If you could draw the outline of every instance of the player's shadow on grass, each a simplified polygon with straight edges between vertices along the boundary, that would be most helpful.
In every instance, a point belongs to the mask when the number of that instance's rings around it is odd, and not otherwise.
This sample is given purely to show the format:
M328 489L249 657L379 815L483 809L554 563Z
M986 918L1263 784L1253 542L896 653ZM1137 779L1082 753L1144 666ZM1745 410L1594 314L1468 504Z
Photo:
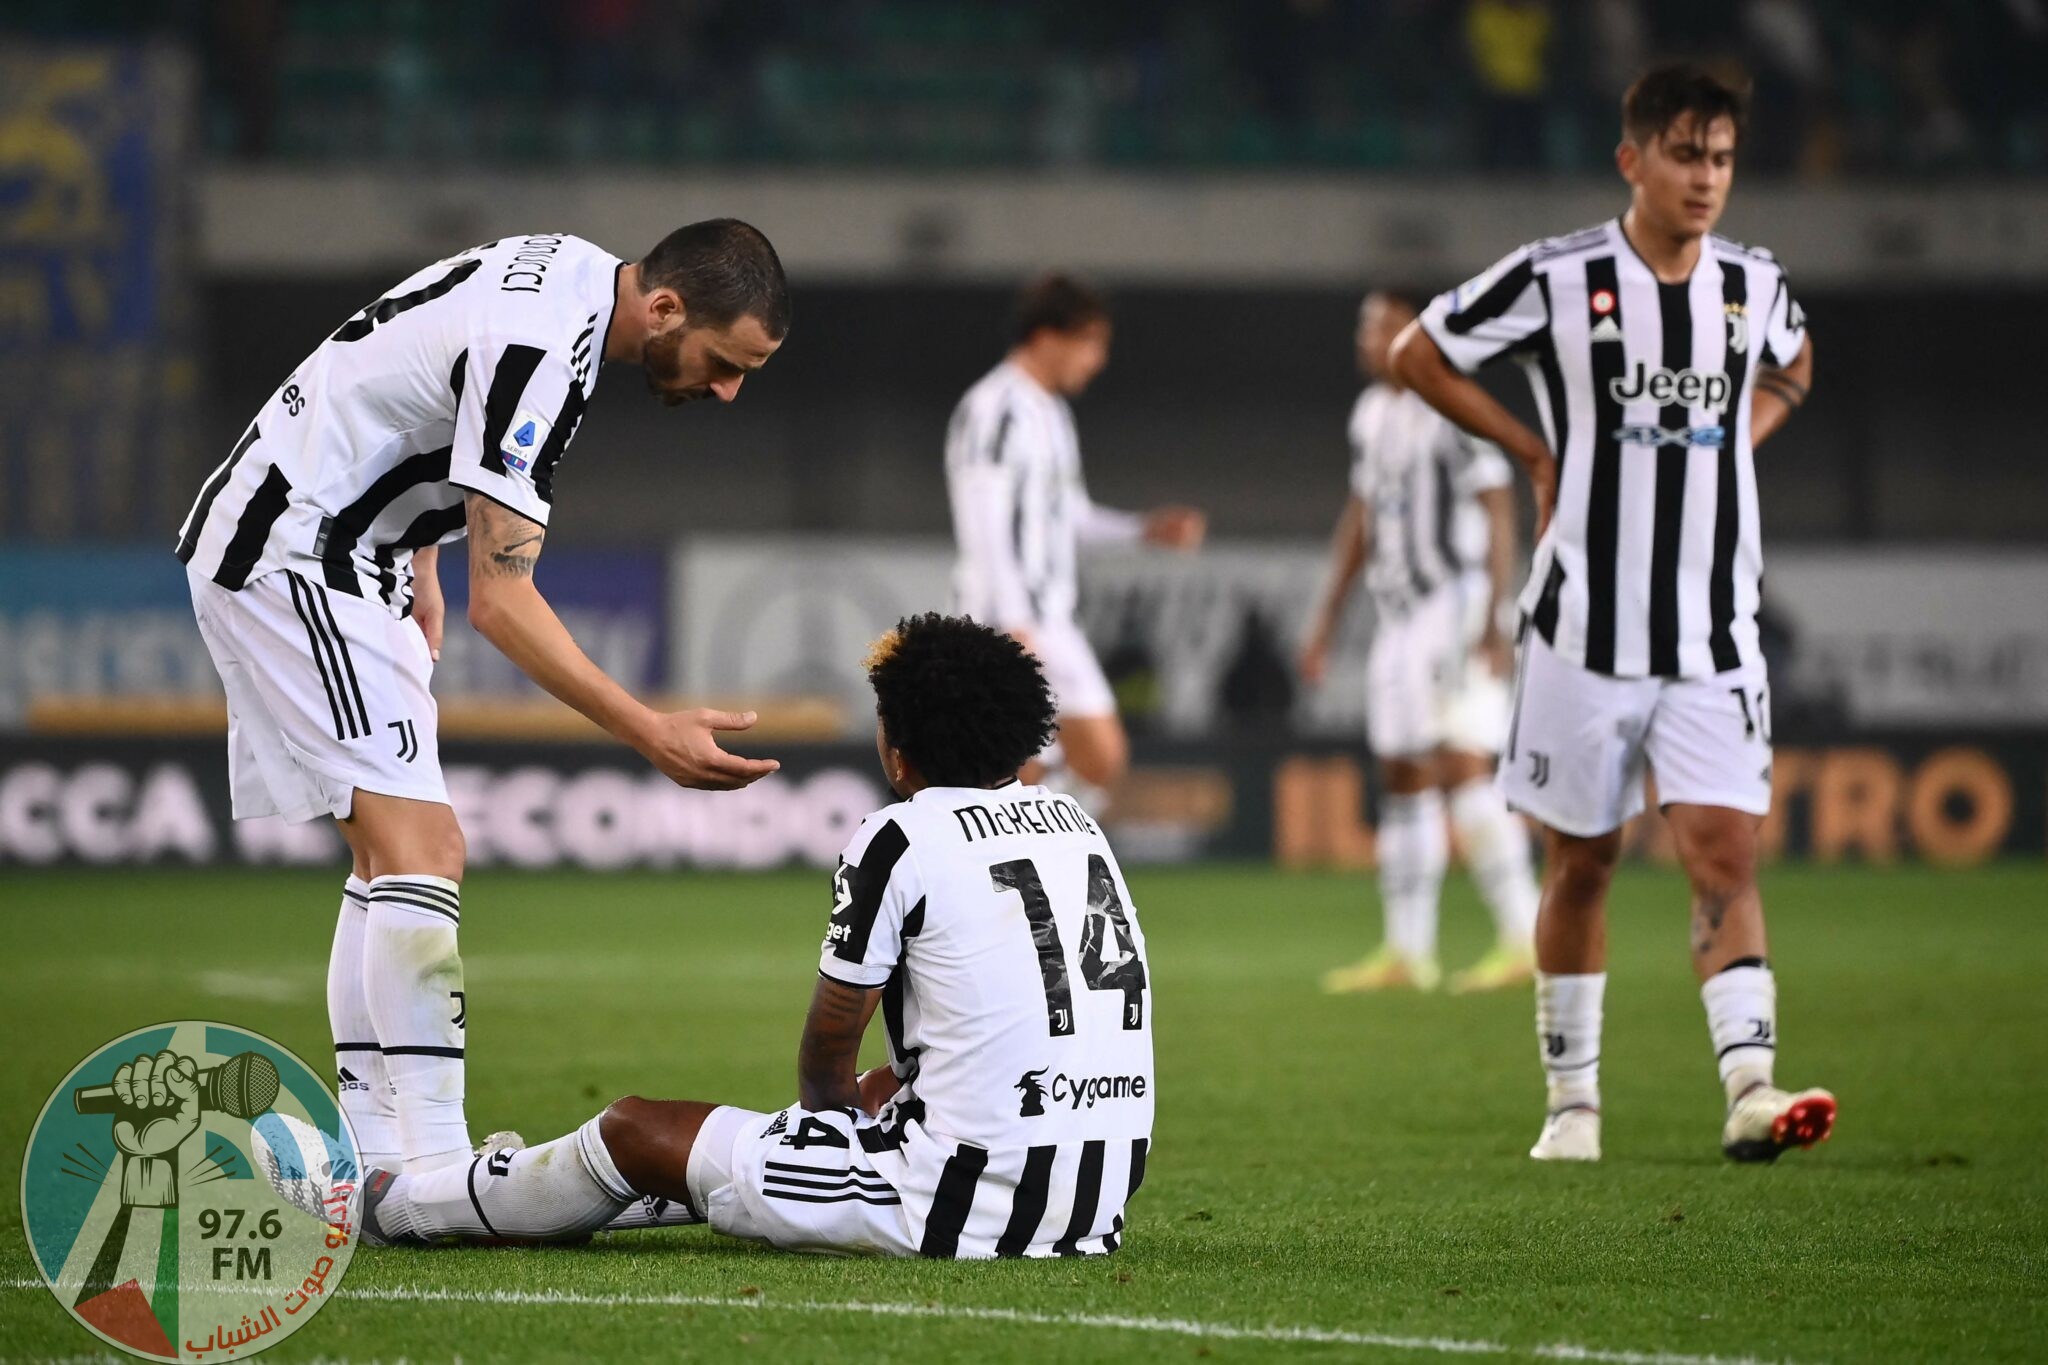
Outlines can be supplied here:
M1968 1168L1969 1160L1954 1153L1909 1154L1852 1150L1848 1152L1808 1153L1789 1153L1778 1162L1750 1164L1732 1162L1717 1152L1625 1155L1606 1154L1598 1167L1641 1167L1674 1168L1702 1171L1724 1168L1733 1172L1767 1172L1780 1167L1794 1168L1812 1166L1817 1172L1832 1168L1862 1174L1937 1173L1940 1169Z

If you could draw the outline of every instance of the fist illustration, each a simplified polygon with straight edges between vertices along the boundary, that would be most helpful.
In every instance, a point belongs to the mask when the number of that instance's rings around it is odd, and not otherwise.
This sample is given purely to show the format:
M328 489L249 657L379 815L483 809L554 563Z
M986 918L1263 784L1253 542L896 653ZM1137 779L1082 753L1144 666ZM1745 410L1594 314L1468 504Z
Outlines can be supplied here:
M198 1128L200 1116L198 1069L192 1059L165 1050L153 1056L141 1055L117 1069L110 1083L117 1107L113 1135L117 1148L126 1155L151 1158L168 1155Z

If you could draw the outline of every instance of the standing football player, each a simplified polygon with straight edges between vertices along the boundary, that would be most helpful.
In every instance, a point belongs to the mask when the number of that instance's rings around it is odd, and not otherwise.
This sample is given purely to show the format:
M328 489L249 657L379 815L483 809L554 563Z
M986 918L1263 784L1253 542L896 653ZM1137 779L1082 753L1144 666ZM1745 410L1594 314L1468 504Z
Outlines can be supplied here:
M1529 980L1537 896L1527 835L1491 779L1507 731L1509 650L1503 628L1517 549L1510 467L1499 450L1462 432L1388 373L1391 342L1420 312L1420 298L1383 288L1364 299L1355 338L1358 363L1371 384L1356 402L1348 429L1353 452L1351 491L1334 533L1328 582L1299 657L1304 680L1320 684L1351 587L1363 569L1377 619L1366 675L1368 733L1381 775L1378 865L1384 924L1384 944L1361 962L1326 973L1323 987L1334 993L1404 988L1433 991L1441 978L1436 951L1440 891L1448 859L1445 812L1496 925L1496 944L1479 962L1452 975L1453 993L1503 988Z
M964 395L948 424L946 471L959 556L955 584L959 609L1016 636L1041 660L1059 705L1057 742L1044 757L1047 782L1083 794L1112 789L1128 768L1129 743L1103 670L1076 619L1078 546L1147 542L1190 552L1204 539L1205 517L1192 507L1166 506L1141 514L1108 509L1091 501L1083 479L1079 443L1069 400L1081 394L1107 364L1113 334L1105 300L1068 275L1050 274L1027 285L1018 300L1009 355Z
M745 378L775 353L790 323L786 280L773 248L757 229L729 219L681 227L633 263L570 235L544 233L489 242L422 269L340 326L285 380L202 488L178 538L200 629L226 688L234 816L337 820L353 856L329 960L328 1001L343 1103L366 1162L421 1171L471 1155L464 1103L466 997L457 940L465 846L440 770L430 672L441 642L445 606L436 573L438 545L468 535L470 623L535 682L633 748L679 785L710 789L743 787L779 766L721 751L714 733L748 727L752 715L656 712L634 698L579 649L534 583L559 469L605 361L637 363L663 403L735 398Z
M1761 572L1760 527L1752 448L1781 428L1810 390L1814 349L1782 268L1769 254L1711 234L1726 204L1745 121L1745 98L1700 68L1673 65L1648 72L1626 92L1617 162L1632 199L1620 219L1518 249L1481 276L1434 301L1397 342L1393 362L1400 379L1462 428L1502 446L1530 472L1543 528L1522 605L1522 655L1501 780L1511 803L1545 826L1547 858L1536 934L1538 1029L1549 1111L1532 1157L1592 1161L1600 1155L1598 1067L1605 974L1605 903L1625 821L1641 809L1647 764L1692 889L1692 955L1727 1104L1721 1147L1734 1160L1766 1160L1829 1135L1837 1107L1827 1090L1785 1091L1773 1083L1778 1011L1756 878L1758 827L1771 799L1771 711L1756 622ZM1516 357L1528 371L1546 434L1538 437L1468 376L1503 355Z
M1127 885L1100 828L1073 798L1016 778L1052 735L1055 708L1039 664L1013 638L965 618L926 615L903 621L870 652L881 766L899 801L868 817L854 834L834 877L834 904L797 1056L798 1103L773 1114L711 1103L624 1098L574 1132L536 1148L487 1150L460 1168L368 1176L362 1218L367 1241L408 1244L450 1236L560 1240L616 1225L635 1203L647 1200L727 1234L787 1249L951 1258L1098 1255L1118 1249L1126 1204L1143 1180L1154 1114L1151 990L1143 935ZM861 1078L855 1069L862 1036L879 1003L890 1061Z

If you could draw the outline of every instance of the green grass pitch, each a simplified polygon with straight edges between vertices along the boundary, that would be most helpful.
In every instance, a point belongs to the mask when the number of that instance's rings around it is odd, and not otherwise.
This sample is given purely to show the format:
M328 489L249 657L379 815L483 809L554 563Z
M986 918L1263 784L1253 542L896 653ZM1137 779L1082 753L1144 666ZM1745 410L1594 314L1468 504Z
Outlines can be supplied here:
M1590 1170L1541 1167L1525 1158L1542 1103L1528 996L1322 998L1316 973L1368 946L1373 896L1362 880L1236 866L1135 872L1134 890L1151 942L1159 1065L1155 1150L1122 1253L1104 1260L979 1265L789 1257L686 1229L603 1238L586 1250L365 1251L336 1302L270 1358L462 1360L1403 1360L1568 1358L1694 1365L1701 1361L2043 1360L2048 1349L2048 872L2031 863L1976 871L1776 869L1765 883L1782 992L1780 1079L1835 1088L1844 1108L1835 1141L1767 1168L1731 1168L1717 1153L1720 1100L1687 954L1683 893L1675 872L1633 869L1616 884L1605 1051L1606 1162ZM472 1124L552 1138L625 1091L776 1107L794 1098L794 1047L828 905L821 875L588 877L480 873L465 894ZM0 1069L0 1144L13 1190L29 1123L74 1061L119 1032L171 1017L220 1018L273 1035L316 1064L328 1048L321 982L339 878L305 873L0 874L6 1066ZM37 1284L10 1199L0 1243L0 1359L84 1355L98 1348ZM1478 953L1484 920L1467 883L1454 876L1446 903L1446 965Z

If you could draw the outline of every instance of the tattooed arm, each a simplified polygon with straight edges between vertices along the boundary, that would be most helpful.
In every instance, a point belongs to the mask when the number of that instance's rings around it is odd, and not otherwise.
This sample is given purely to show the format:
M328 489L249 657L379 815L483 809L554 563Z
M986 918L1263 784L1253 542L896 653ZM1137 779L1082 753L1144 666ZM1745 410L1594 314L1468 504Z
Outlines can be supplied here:
M1761 366L1757 373L1752 397L1751 432L1753 445L1760 445L1784 426L1796 408L1804 403L1813 381L1814 362L1812 342L1810 335L1792 362L1782 367Z
M707 711L660 713L640 702L587 658L537 588L532 577L546 537L544 527L482 494L470 493L466 503L469 544L470 594L468 617L473 627L542 688L638 751L679 785L710 789L737 789L778 768L774 761L741 759L719 749L713 732L750 727L754 715Z
M799 1101L806 1110L862 1108L861 1086L856 1067L862 1037L880 995L879 989L866 989L842 983L820 974L805 1023L798 1059Z

